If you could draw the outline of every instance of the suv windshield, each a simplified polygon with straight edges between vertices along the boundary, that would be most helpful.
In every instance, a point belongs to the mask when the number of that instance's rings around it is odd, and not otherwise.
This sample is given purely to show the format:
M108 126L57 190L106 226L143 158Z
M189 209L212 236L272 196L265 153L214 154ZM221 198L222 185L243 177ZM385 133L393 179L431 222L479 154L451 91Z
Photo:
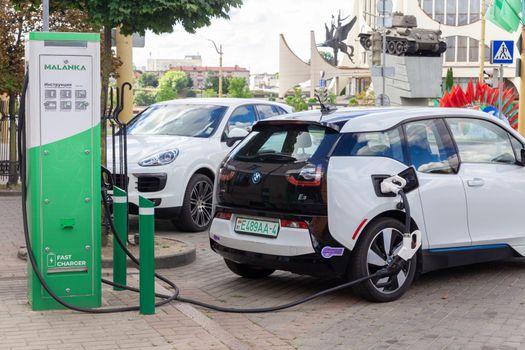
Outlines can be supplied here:
M166 105L155 105L150 107L133 119L128 125L127 129L129 135L169 135L207 138L212 135L220 123L228 107L223 106L200 104L168 104Z
M254 131L245 144L241 144L233 159L241 161L266 162L270 163L275 162L302 162L317 158L326 156L337 137L337 132L331 129L316 125L299 124L292 124L288 125L273 125L262 128L258 131Z

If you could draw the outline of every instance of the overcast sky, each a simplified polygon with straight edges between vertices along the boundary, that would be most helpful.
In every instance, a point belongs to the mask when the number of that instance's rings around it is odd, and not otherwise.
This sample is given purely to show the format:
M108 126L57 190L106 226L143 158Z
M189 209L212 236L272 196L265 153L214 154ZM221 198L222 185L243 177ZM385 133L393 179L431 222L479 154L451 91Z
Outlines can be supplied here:
M324 22L330 22L331 16L341 9L344 15L349 15L352 8L352 0L245 0L242 7L231 11L229 20L213 20L210 26L200 29L194 34L187 34L181 26L174 27L174 31L168 34L156 35L152 33L146 33L146 48L134 48L134 63L136 67L146 66L147 57L158 58L182 58L187 54L201 54L204 66L218 66L218 57L212 44L206 38L213 39L217 44L222 43L224 55L224 66L238 65L250 69L251 73L260 73L265 72L274 73L278 71L279 34L283 33L290 47L304 60L309 60L309 30L315 30L318 43L324 39Z

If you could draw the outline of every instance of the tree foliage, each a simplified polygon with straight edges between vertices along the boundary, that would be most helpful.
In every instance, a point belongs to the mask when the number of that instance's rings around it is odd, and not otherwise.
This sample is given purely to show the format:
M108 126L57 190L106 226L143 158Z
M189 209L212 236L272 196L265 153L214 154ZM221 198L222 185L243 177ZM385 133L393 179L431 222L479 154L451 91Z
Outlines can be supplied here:
M165 101L177 98L179 92L188 87L188 78L185 72L178 71L168 71L160 78L159 83L159 90L156 98L157 102Z
M158 76L154 73L149 72L145 72L139 77L138 82L139 86L144 88L145 87L151 87L155 88L158 86L159 80Z
M446 91L450 92L454 84L454 80L452 67L449 67L447 71L445 82L445 87Z
M142 90L135 90L134 99L134 105L137 106L145 107L155 103L156 101L156 93L152 91Z
M216 73L209 71L208 74L206 81L206 85L207 89L211 89L215 91L218 95L219 80L219 76ZM223 77L222 82L222 90L223 94L228 94L229 88L229 79Z
M233 77L227 80L229 80L229 90L228 95L229 97L238 98L248 98L253 97L253 95L249 89L247 85L246 79L242 77Z
M285 103L293 107L295 112L303 111L308 109L308 104L302 94L301 90L299 86L295 86L297 87L294 87L294 94L285 98Z

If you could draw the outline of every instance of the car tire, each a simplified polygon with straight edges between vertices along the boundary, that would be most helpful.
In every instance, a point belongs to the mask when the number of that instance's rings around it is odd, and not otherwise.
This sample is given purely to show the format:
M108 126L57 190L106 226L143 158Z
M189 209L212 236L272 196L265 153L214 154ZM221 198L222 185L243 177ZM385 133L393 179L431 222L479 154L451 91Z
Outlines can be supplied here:
M174 223L180 230L188 232L195 232L206 231L209 227L212 221L213 182L208 176L201 174L194 174L190 179L184 195L184 200L178 220Z
M372 223L364 229L358 242L352 251L351 264L349 268L349 278L352 280L373 274L382 267L386 266L386 262L390 260L402 242L402 233L406 230L404 224L397 220L392 218L380 218ZM410 287L415 277L417 266L417 253L412 259L407 262L402 270L395 276L376 279L368 280L353 287L354 292L360 296L370 301L377 302L388 302L396 300L402 296ZM385 246L389 246L387 254Z
M276 270L272 269L267 269L245 264L240 264L228 259L224 259L227 266L231 271L240 276L245 278L256 279L268 277L270 275Z

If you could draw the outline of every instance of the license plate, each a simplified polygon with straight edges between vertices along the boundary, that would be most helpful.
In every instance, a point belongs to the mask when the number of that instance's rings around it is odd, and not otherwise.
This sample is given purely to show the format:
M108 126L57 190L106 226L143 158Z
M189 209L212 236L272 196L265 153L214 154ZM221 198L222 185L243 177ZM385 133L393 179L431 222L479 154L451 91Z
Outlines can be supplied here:
M250 234L268 237L274 238L278 235L280 225L278 221L273 221L257 219L241 217L239 217L236 219L234 231L238 233Z

